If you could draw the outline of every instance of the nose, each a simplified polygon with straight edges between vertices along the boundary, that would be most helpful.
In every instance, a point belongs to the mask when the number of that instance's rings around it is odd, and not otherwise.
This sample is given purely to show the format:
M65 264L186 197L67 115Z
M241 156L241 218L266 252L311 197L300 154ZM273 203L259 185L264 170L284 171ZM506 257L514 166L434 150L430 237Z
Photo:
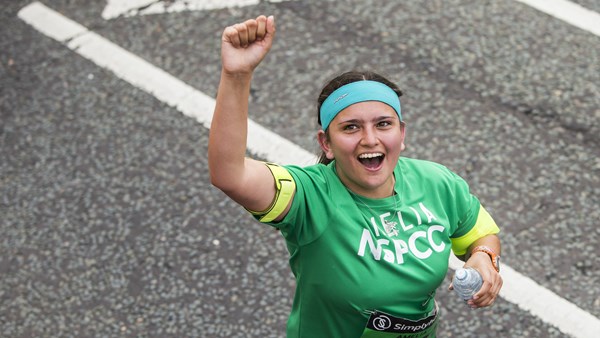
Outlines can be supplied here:
M367 128L363 129L363 134L361 140L361 145L369 147L376 146L379 142L379 141L376 128Z

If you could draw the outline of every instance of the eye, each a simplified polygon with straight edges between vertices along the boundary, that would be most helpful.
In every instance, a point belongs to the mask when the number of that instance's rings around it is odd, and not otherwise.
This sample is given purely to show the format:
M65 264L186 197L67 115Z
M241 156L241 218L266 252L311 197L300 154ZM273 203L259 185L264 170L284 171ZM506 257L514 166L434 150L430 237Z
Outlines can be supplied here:
M353 131L358 129L358 125L354 124L348 124L343 127L344 132L345 131Z
M392 125L393 123L389 120L383 120L377 123L378 128L379 127L388 127Z

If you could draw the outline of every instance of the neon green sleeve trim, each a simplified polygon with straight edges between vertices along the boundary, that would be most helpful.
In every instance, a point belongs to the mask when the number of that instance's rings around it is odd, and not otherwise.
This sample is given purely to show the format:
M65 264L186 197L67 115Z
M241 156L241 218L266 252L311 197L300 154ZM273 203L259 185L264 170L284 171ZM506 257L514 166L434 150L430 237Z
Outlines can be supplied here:
M480 207L476 223L468 233L458 238L451 238L452 245L452 249L455 255L460 256L465 255L469 246L478 239L488 235L497 234L500 230L492 218L482 205Z
M266 210L258 212L246 209L255 216L259 216L259 221L265 223L271 222L281 215L288 205L295 191L296 187L295 181L286 169L276 164L264 162L273 175L275 181L276 193L272 203Z

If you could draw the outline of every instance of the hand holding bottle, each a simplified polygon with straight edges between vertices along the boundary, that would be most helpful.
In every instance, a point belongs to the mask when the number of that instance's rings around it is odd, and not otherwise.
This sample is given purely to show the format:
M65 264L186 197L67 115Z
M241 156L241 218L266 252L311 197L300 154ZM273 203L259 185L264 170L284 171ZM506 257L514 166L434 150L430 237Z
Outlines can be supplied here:
M472 299L475 294L479 291L482 285L483 281L481 276L477 270L470 268L461 268L456 271L453 279L452 286L454 290L465 302Z

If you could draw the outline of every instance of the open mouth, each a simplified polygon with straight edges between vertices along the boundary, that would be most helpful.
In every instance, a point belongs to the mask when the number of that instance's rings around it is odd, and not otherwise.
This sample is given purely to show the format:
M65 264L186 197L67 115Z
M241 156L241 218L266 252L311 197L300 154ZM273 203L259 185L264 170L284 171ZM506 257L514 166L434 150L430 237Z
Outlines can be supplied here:
M385 155L382 153L366 153L358 156L358 161L362 164L368 169L373 170L378 169L381 165L384 159Z

